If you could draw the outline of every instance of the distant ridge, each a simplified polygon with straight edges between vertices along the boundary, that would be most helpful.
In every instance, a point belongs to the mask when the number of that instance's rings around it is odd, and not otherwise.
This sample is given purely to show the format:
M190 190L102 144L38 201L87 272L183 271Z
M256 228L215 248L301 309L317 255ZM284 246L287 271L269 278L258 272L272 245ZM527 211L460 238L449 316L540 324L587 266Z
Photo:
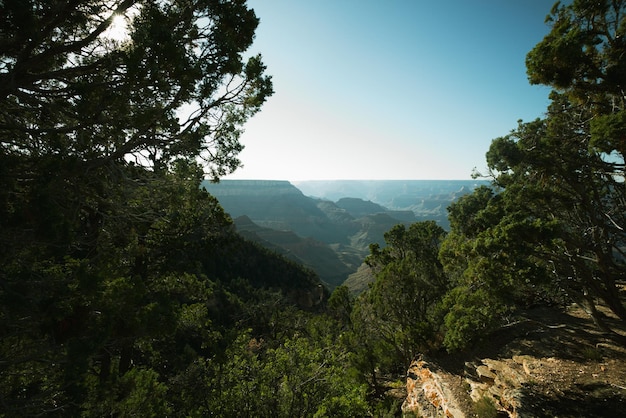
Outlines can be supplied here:
M231 195L264 195L269 189L274 194L298 194L302 195L301 191L288 181L284 180L221 180L217 183L206 180L202 182L202 187L208 190L211 194L224 196Z
M348 276L355 272L369 252L369 244L376 243L384 247L384 234L396 224L409 224L424 220L433 220L448 230L447 208L455 199L488 182L461 180L393 180L352 180L295 182L297 186L285 180L223 180L218 183L205 181L201 184L209 193L216 197L225 210L235 221L236 227L243 236L312 268L332 288L343 283ZM356 287L363 286L369 276L365 274L358 278Z
M453 193L465 194L471 192L478 186L491 184L486 180L312 180L310 181L297 181L291 182L306 195L335 201L341 198L349 197L358 198L371 201L392 210L406 210L411 206L401 205L406 199L413 201L419 198L426 198L439 195L449 195Z
M460 196L471 192L477 187L491 184L486 180L314 180L310 181L298 181L292 183L307 196L334 201L344 198L357 198L372 202L386 208L390 211L411 212L415 215L416 220L435 220L445 229L449 229L449 223L447 217L447 207ZM401 217L400 212L396 216Z

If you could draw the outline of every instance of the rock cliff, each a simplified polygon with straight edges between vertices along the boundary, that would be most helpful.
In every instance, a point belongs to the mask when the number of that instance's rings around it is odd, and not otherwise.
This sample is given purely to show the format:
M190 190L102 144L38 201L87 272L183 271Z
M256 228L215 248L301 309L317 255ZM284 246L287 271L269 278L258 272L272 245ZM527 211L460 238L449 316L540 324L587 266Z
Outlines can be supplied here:
M526 311L517 321L493 334L484 346L470 353L454 356L438 356L413 362L407 373L407 396L402 407L404 416L443 417L555 417L621 417L626 409L626 348L614 339L597 331L593 324L579 308L571 307L565 311L544 307ZM620 333L626 336L626 328L622 326ZM607 313L607 320L618 322Z

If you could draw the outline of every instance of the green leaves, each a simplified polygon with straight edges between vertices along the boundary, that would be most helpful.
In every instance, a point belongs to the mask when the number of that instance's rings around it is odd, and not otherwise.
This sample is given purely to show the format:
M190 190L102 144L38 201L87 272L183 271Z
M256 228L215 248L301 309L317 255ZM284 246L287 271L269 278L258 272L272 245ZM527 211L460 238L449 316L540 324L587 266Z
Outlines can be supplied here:
M553 8L548 20L553 25L550 33L528 53L526 60L527 72L531 83L548 85L567 93L572 101L589 104L596 112L603 113L613 112L616 107L624 109L624 98L623 93L625 84L623 51L625 46L623 35L626 29L626 20L623 15L626 10L626 1L598 1L576 0L566 5L557 3Z
M339 416L347 417L367 415L368 406L365 401L366 387L349 377L346 370L349 366L344 348L333 341L325 338L313 329L320 322L305 314L304 327L278 341L252 336L251 330L242 330L225 350L223 362L216 359L198 360L177 378L176 390L182 390L181 397L185 400L182 406L193 415L205 415L210 412L221 416L278 417Z
M529 123L522 123L507 137L494 140L486 157L496 183L505 188L500 194L506 215L485 232L498 237L503 250L507 252L513 280L541 286L533 288L536 298L548 297L560 302L569 298L581 303L594 303L586 294L599 298L622 320L626 320L626 310L618 295L615 278L623 276L624 256L622 245L626 220L623 216L625 191L623 186L626 125L622 79L611 74L614 69L624 65L624 46L621 38L626 22L623 17L626 6L625 2L592 2L581 0L566 6L556 6L553 31L528 55L528 70L532 82L544 83L560 89L562 93L553 92L546 118ZM595 321L602 326L602 320L596 314Z
M83 401L83 415L88 416L103 416L107 415L132 416L147 416L154 417L170 415L173 411L167 401L167 386L159 380L159 375L155 370L138 367L132 369L117 379L114 384L104 388L92 378L87 378L88 383L93 386L88 391L89 397Z
M477 343L499 324L501 316L506 310L502 299L497 297L489 288L482 287L476 290L466 286L460 286L455 288L446 295L443 301L442 310L445 314L444 319L445 333L443 344L449 352L465 349L472 344Z
M371 255L366 259L376 272L376 280L368 291L357 300L352 322L356 328L362 328L370 341L374 357L378 356L377 351L389 358L376 360L380 363L392 363L394 367L407 367L417 353L436 348L435 336L439 326L433 313L442 296L448 290L448 280L438 259L439 248L445 234L443 230L432 221L414 223L407 229L402 225L397 225L385 234L387 246L381 250L378 246L371 246ZM379 350L376 346L388 348Z
M4 186L0 196L0 300L4 302L0 314L0 357L9 361L0 365L0 396L8 414L39 414L45 411L61 411L69 415L151 414L158 416L170 414L167 380L206 352L223 350L229 338L225 323L234 323L242 302L217 281L235 279L239 272L228 271L240 249L248 248L248 259L261 258L232 232L231 222L215 199L199 189L204 169L217 177L237 169L241 126L273 92L260 57L254 57L244 66L244 53L251 43L259 20L244 2L186 1L102 1L72 2L56 1L3 2L0 8L0 175ZM129 38L117 43L105 37L114 12L131 19ZM241 275L262 284L265 277L251 275L250 270ZM292 265L283 278L287 282L298 274ZM197 158L205 158L206 168L196 165ZM159 399L145 404L149 392ZM313 281L306 272L298 276Z
M626 155L626 110L622 110L606 115L598 116L593 119L590 124L590 129L591 139L589 144L592 148L588 151L592 152L595 150L608 155L617 152L622 156ZM619 166L619 159L616 162L616 169L623 168Z
M0 114L6 122L0 125L3 152L29 157L60 154L73 156L90 165L133 158L138 164L157 168L180 158L194 159L200 155L204 158L209 172L216 176L232 172L239 164L235 157L241 149L238 139L241 125L258 110L267 97L273 93L271 81L259 56L251 57L245 65L242 56L252 42L258 19L244 2L211 2L196 0L188 2L119 1L114 4L93 0L88 6L53 1L21 12L7 5L7 13L2 13L5 44L0 51L1 68L0 73ZM127 42L113 44L103 35L114 9L132 19ZM13 15L30 16L31 28L39 35L29 38L21 37L20 26L6 20Z

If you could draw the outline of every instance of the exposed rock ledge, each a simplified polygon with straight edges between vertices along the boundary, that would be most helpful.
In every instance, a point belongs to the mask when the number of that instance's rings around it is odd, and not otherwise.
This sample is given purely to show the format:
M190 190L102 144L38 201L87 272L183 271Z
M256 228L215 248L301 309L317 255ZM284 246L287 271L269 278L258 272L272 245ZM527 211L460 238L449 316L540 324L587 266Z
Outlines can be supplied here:
M597 331L581 311L573 308L565 312L548 308L540 308L525 313L523 320L494 334L489 340L489 346L461 356L423 359L413 362L407 373L407 397L402 406L404 416L433 417L472 417L481 416L521 418L530 417L603 417L622 416L626 406L626 349Z
M467 363L464 375L456 375L446 372L434 364L422 360L413 362L409 370L407 378L407 391L408 395L402 407L403 413L412 413L418 416L429 417L443 416L457 418L463 418L475 415L473 405L485 398L491 403L499 415L514 418L522 416L518 411L521 406L521 399L523 395L521 388L529 382L532 378L531 370L541 367L540 361L529 356L514 356L513 362L500 360L482 359L478 365L474 363Z
M407 374L407 397L402 406L402 413L412 413L420 417L433 417L442 416L458 418L465 417L466 415L459 406L459 401L458 397L450 387L449 380L453 377L439 370L432 364L420 360L412 363Z

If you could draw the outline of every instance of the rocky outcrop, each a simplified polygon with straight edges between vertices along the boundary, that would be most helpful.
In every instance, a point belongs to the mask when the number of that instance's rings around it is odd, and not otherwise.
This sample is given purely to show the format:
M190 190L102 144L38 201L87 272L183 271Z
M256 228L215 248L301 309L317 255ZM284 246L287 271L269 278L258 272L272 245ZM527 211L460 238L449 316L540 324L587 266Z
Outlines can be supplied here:
M497 360L487 358L474 362L466 362L463 375L454 375L441 370L435 364L420 360L412 363L407 376L407 397L402 406L402 412L406 415L411 414L420 417L442 417L459 418L481 416L485 411L476 413L478 408L489 408L492 416L516 418L533 416L523 411L522 401L526 385L534 381L533 374L540 369L544 372L551 366L531 356L521 355L511 359Z
M474 403L478 403L483 399L488 399L491 404L500 412L499 415L515 418L519 416L518 411L520 407L521 389L528 380L529 376L524 374L522 370L522 363L512 362L509 360L495 360L487 358L481 360L478 365L474 363L467 363L465 381L467 385L469 394ZM526 360L519 360L526 363Z
M452 376L435 367L434 364L421 360L412 363L408 371L407 378L407 397L402 406L402 410L403 414L411 414L421 417L437 417L464 418L467 416L461 406L462 402L458 399L458 396L452 388L453 384L451 381Z
M525 317L493 334L485 346L470 353L453 357L447 356L416 361L410 366L407 377L407 396L402 406L404 416L433 417L499 417L522 418L542 416L581 417L623 416L626 402L626 347L597 330L590 319L577 309L560 310L549 308L538 308L524 313ZM607 314L607 319L615 321L614 327L626 336L626 329Z

